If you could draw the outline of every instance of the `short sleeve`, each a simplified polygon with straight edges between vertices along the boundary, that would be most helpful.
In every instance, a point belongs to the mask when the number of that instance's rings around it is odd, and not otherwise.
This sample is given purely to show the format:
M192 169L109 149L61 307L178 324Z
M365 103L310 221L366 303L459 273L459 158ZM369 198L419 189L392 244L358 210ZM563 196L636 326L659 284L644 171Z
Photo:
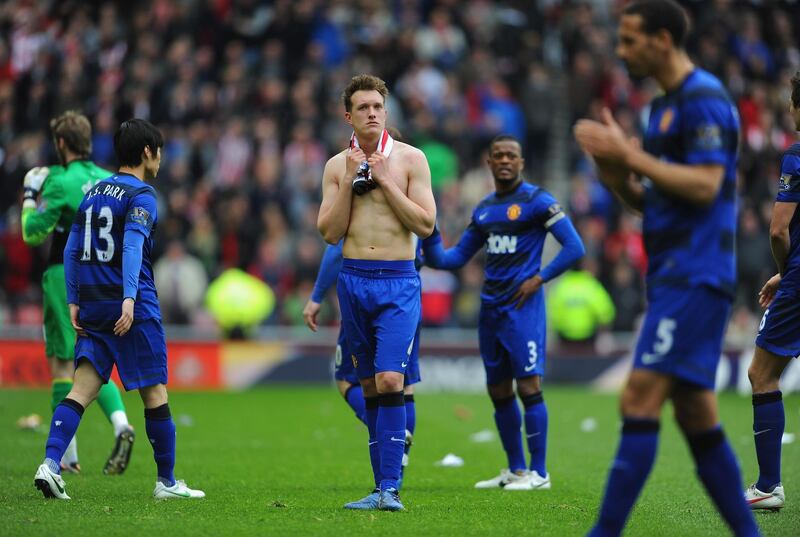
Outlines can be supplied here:
M776 201L783 202L800 202L800 149L796 152L790 151L785 154L782 160L781 167L781 173Z
M720 96L697 96L688 101L683 108L682 134L685 145L685 164L715 164L728 165L736 155L739 129L737 116L730 102Z
M145 191L134 196L130 201L128 207L128 211L125 218L125 231L130 230L135 230L141 232L145 237L149 237L155 225L157 218L157 203L155 195L149 191Z

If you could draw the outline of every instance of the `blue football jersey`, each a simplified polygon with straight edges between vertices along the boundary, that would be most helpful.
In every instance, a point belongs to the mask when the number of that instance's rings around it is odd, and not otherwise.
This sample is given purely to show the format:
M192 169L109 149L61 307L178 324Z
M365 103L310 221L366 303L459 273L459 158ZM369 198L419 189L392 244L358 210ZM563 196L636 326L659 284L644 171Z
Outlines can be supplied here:
M549 228L566 216L561 207L552 195L543 189L522 181L514 191L500 195L495 192L483 199L475 208L469 225L459 241L467 257L471 257L484 243L486 252L485 279L481 294L484 304L501 304L508 303L523 281L536 275L540 269L543 247Z
M122 250L125 231L131 229L141 232L145 237L134 314L134 321L155 318L160 319L160 310L153 277L151 254L153 243L152 234L157 222L156 194L153 187L128 174L116 174L98 183L86 194L78 209L71 231L79 236L78 297L81 322L88 328L98 330L111 329L119 317L123 294Z
M794 203L800 202L800 142L790 147L784 154L781 161L781 176L776 201ZM790 236L790 249L785 263L781 286L787 288L797 289L800 285L800 220L799 213L796 209L789 226Z
M724 179L717 197L710 206L701 206L678 199L660 190L646 177L642 181L645 188L643 215L643 229L645 246L649 261L647 283L649 287L664 285L684 287L706 285L732 297L735 291L736 280L735 245L736 223L736 169L739 138L739 118L734 104L718 79L702 69L695 69L678 88L663 95L653 101L644 141L644 150L669 163L692 165L715 164L724 166Z

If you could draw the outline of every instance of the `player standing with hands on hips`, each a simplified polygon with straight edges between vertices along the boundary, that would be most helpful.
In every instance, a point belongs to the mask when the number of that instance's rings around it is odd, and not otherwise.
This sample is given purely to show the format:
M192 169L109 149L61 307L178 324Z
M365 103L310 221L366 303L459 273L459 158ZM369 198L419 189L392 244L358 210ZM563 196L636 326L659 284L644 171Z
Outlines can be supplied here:
M362 74L352 78L343 93L345 119L354 129L349 148L330 158L325 167L322 183L322 198L317 225L326 242L334 244L343 238L343 261L337 287L345 335L351 346L351 359L356 367L365 398L370 454L376 489L366 497L344 507L359 509L403 510L398 489L405 439L404 374L409 363L420 313L420 280L414 265L416 240L414 236L428 237L434 229L436 211L427 159L420 150L393 139L386 130L385 97L389 94L384 81L375 76Z
M590 536L619 536L656 459L661 410L667 399L672 399L675 417L693 454L698 475L723 518L736 536L759 535L759 530L743 497L739 465L720 425L714 388L716 371L735 288L736 174L739 122L735 106L718 78L693 65L684 48L689 24L685 11L674 0L639 0L622 9L617 52L633 77L653 77L665 93L653 101L642 148L628 139L607 108L603 110L603 123L581 119L574 129L580 146L596 160L601 179L624 204L643 215L643 235L649 263L646 279L649 306L634 355L634 364L621 398L623 425L620 444L611 468L599 517Z

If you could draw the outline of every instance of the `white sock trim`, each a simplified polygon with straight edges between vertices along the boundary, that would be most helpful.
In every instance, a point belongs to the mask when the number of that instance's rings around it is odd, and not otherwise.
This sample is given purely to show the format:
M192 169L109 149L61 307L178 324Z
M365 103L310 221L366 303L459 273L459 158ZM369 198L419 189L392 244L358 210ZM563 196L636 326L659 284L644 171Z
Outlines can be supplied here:
M111 413L109 417L114 429L114 433L115 437L120 435L123 431L127 429L129 426L127 415L124 411L119 410Z

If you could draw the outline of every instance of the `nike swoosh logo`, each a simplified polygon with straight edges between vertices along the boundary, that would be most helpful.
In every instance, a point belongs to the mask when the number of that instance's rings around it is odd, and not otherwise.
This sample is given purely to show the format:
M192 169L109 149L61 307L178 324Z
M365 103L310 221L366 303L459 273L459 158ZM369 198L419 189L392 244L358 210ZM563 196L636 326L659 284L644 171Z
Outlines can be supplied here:
M484 213L478 216L478 220L482 220L486 218L487 214L488 213Z
M748 504L754 504L771 498L772 497L771 495L769 496L763 497L750 500L748 500Z
M536 364L531 364L531 365L524 367L524 371L527 372L529 372L533 370L536 366Z
M398 439L394 437L391 437L390 440L393 441L397 442L401 442L405 443L405 439Z
M52 483L55 484L56 488L60 491L59 492L63 494L65 491L65 489L59 485L59 483L54 479L52 479Z
M186 492L181 493L168 490L165 489L165 493L166 492L175 496L184 497L190 497L191 495L190 493Z
M374 442L369 442L368 445L370 446L374 445L378 443L377 441L372 441Z
M408 362L402 362L401 365L402 368L405 368L408 364Z
M541 434L540 432L535 432L537 433L534 433L526 435L527 438L531 438L537 436Z
M757 436L764 433L771 431L771 429L765 429L760 431L754 432L754 436Z

